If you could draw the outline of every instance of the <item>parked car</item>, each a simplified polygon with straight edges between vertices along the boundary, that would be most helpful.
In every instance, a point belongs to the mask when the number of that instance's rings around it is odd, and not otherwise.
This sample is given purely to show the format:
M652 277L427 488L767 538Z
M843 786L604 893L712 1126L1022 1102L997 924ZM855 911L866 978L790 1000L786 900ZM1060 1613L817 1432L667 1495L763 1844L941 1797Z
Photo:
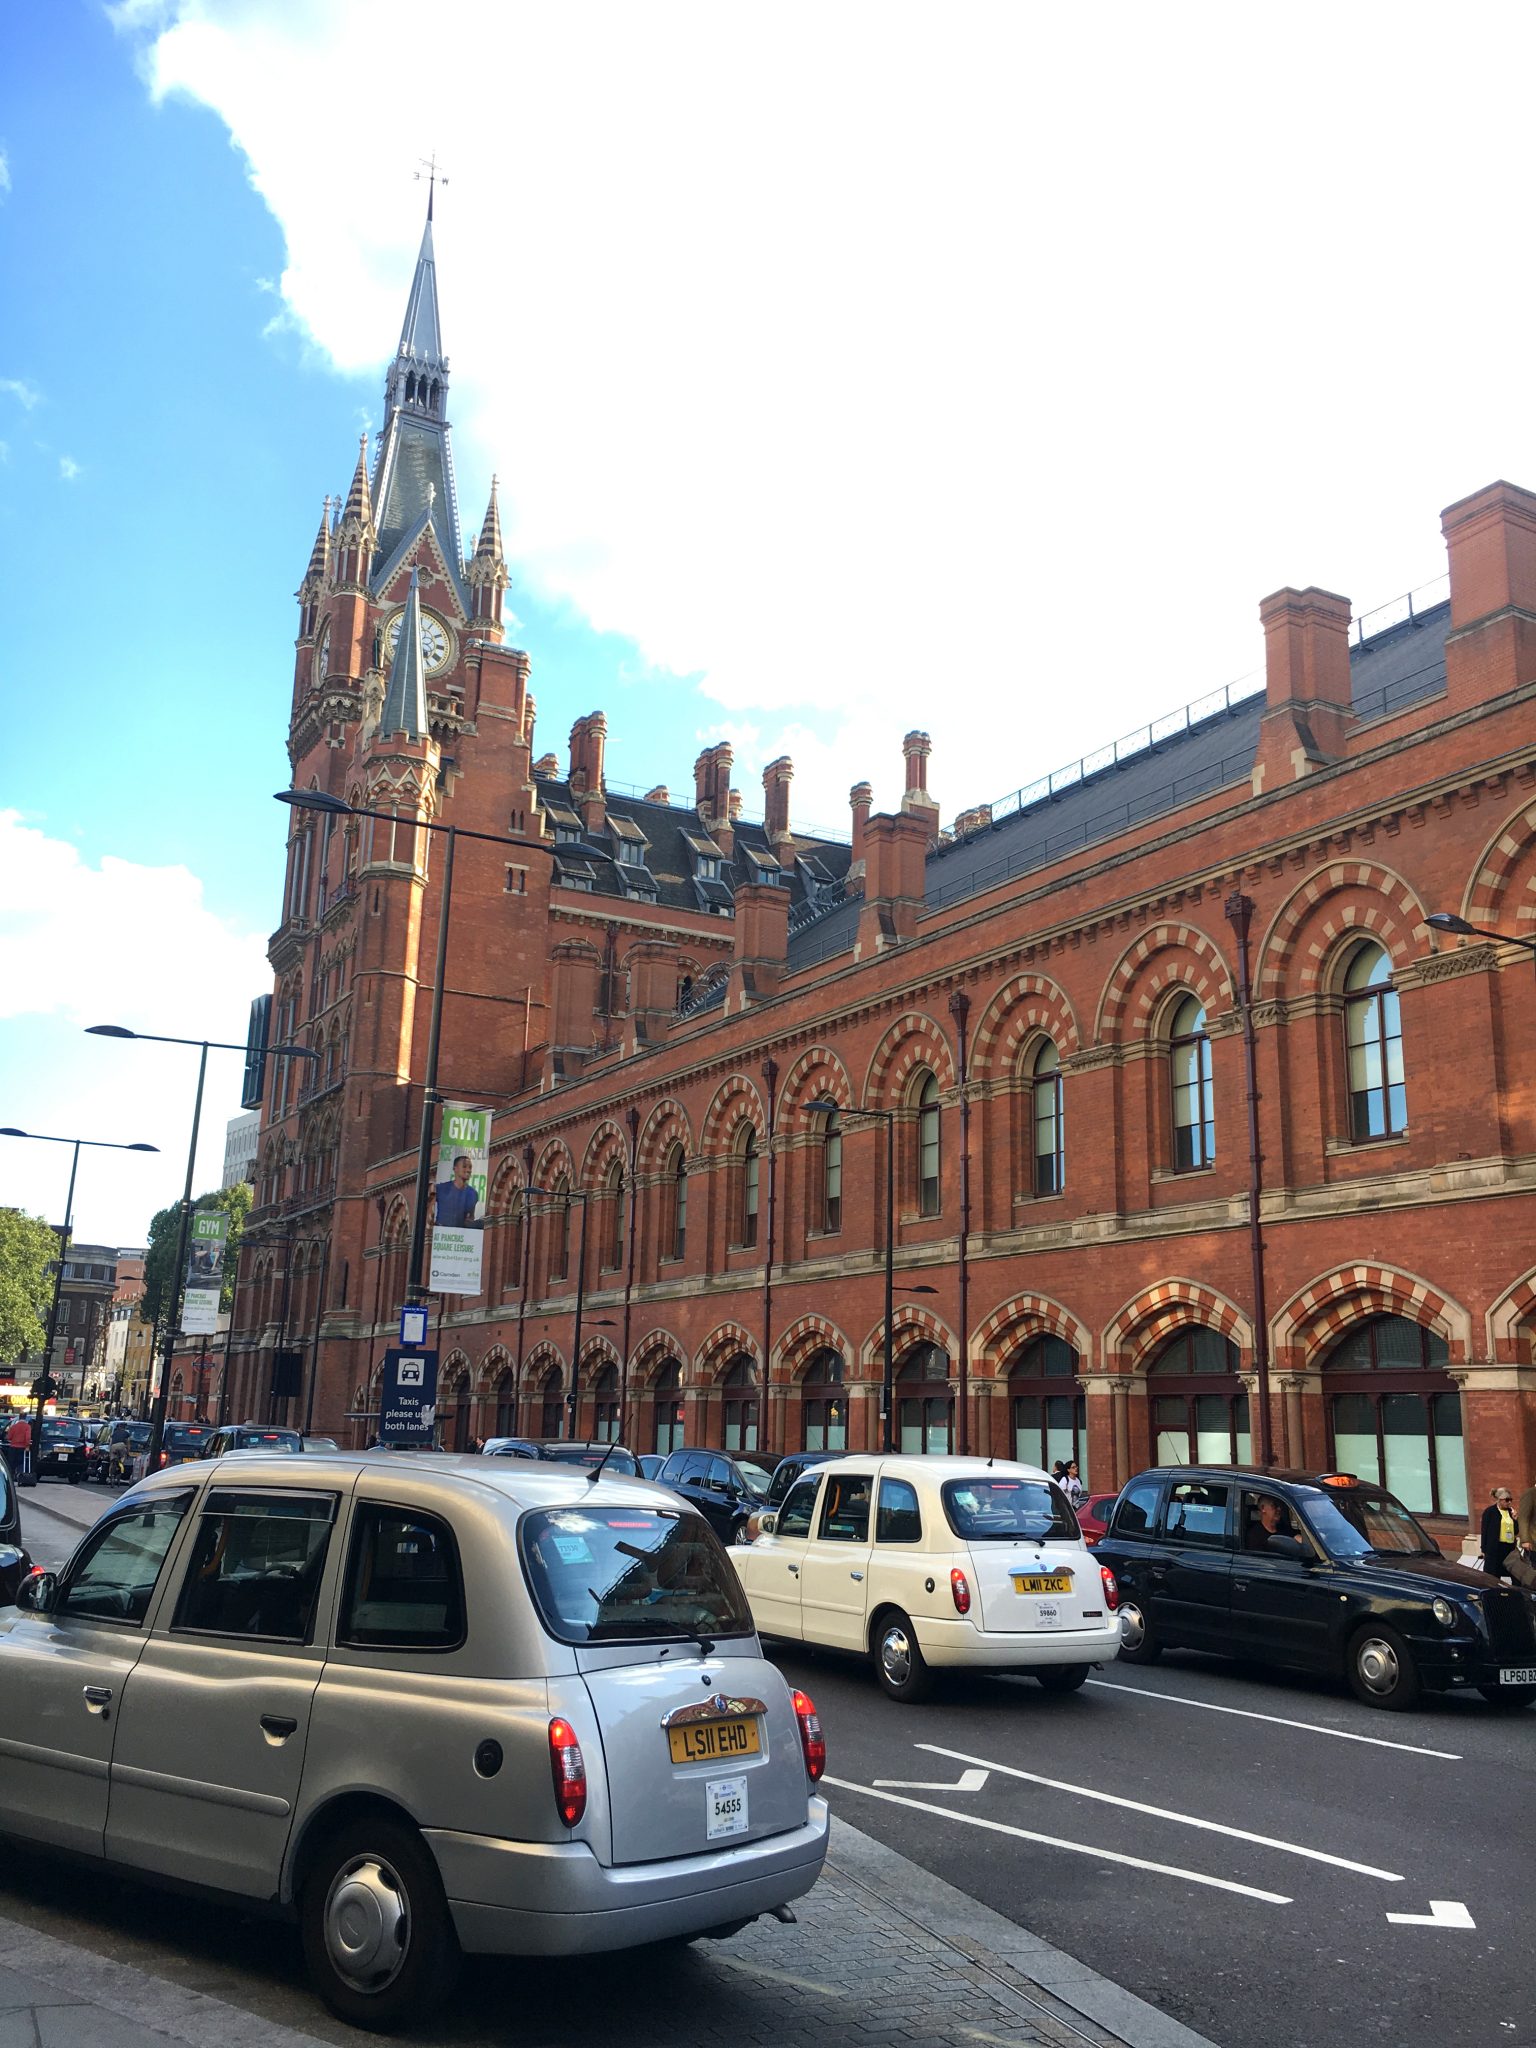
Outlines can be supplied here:
M804 1451L783 1456L774 1466L765 1504L773 1510L780 1506L794 1481L808 1470L847 1454L841 1451Z
M1096 1547L1107 1532L1110 1516L1119 1494L1113 1492L1089 1493L1076 1511L1079 1526L1089 1547Z
M459 1953L571 1955L728 1934L808 1891L822 1871L829 1811L816 1789L826 1756L814 1705L763 1659L740 1584L704 1521L646 1487L545 1462L345 1453L306 1457L245 1455L158 1472L103 1515L61 1573L33 1573L0 1631L6 1745L0 1757L0 1832L76 1853L89 1863L273 1903L297 1916L313 1982L342 2019L382 2030L443 2004Z
M336 1439L326 1436L304 1435L302 1440L303 1450L307 1453L331 1452L339 1450L341 1446Z
M207 1439L197 1456L216 1458L234 1451L259 1450L277 1454L301 1454L305 1449L305 1441L297 1430L253 1423L218 1427Z
M8 1608L15 1600L18 1588L31 1569L31 1561L22 1539L18 1492L12 1482L9 1466L0 1458L0 1608Z
M660 1484L670 1487L699 1511L725 1544L745 1539L748 1520L765 1507L771 1482L771 1471L751 1459L717 1450L693 1448L673 1451L655 1476Z
M581 1466L591 1471L601 1464L605 1475L641 1477L638 1458L626 1447L598 1440L498 1438L488 1440L484 1447L484 1455L522 1457Z
M1536 1699L1536 1602L1529 1593L1445 1558L1406 1507L1385 1488L1351 1474L1186 1466L1142 1472L1124 1487L1097 1556L1114 1570L1121 1586L1122 1658L1146 1664L1172 1648L1190 1648L1343 1677L1362 1701L1382 1708L1410 1708L1423 1692L1475 1688L1496 1705L1523 1706Z
M887 1695L905 1702L927 1697L935 1668L1027 1671L1048 1691L1074 1691L1119 1649L1115 1577L1090 1556L1064 1497L1041 1469L1008 1461L936 1456L838 1458L806 1473L794 1484L780 1509L762 1514L758 1538L732 1554L760 1632L867 1654Z
M638 1476L655 1481L666 1461L666 1454L652 1453L637 1456Z
M514 1437L495 1437L485 1440L482 1455L493 1457L518 1457L537 1459L541 1456L538 1444L533 1440Z
M45 1418L41 1424L35 1462L38 1478L63 1478L73 1485L87 1476L87 1424L75 1418Z
M205 1445L214 1433L211 1425L168 1423L164 1428L154 1469L159 1470L206 1456ZM147 1429L144 1444L131 1459L131 1474L135 1481L148 1475L148 1433Z
M108 1483L121 1483L129 1478L134 1455L145 1447L150 1431L150 1423L121 1418L102 1425L87 1442L86 1479Z

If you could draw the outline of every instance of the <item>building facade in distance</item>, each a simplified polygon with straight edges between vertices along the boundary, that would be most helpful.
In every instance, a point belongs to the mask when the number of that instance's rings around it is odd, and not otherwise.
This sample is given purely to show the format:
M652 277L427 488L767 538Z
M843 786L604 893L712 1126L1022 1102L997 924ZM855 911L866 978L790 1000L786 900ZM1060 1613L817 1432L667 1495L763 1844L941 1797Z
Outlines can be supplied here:
M253 1181L261 1120L260 1111L249 1111L230 1118L226 1126L226 1140L221 1189L227 1189L243 1181Z
M1536 1019L1527 942L1536 935L1536 494L1497 482L1447 510L1448 583L1375 618L1322 589L1283 589L1263 601L1264 690L1215 698L940 828L923 733L905 736L906 796L889 816L853 781L847 844L796 832L787 758L765 770L762 822L744 817L726 745L699 755L690 801L608 788L601 712L576 720L566 762L538 750L529 656L503 644L504 563L495 488L472 549L459 529L429 218L372 464L363 450L345 503L325 510L302 584L289 736L295 794L333 807L291 811L287 887L272 940L274 1039L301 1038L321 1055L313 1073L272 1063L231 1349L232 1413L268 1413L273 1354L299 1350L314 1427L359 1441L373 1426L381 1362L405 1296L446 843L425 822L488 836L456 841L439 1066L441 1096L495 1107L482 1292L436 1302L445 1435L559 1431L770 1452L879 1444L888 1337L898 1446L1076 1458L1095 1487L1159 1461L1263 1458L1373 1473L1447 1528L1536 1467ZM1436 912L1495 936L1437 932Z

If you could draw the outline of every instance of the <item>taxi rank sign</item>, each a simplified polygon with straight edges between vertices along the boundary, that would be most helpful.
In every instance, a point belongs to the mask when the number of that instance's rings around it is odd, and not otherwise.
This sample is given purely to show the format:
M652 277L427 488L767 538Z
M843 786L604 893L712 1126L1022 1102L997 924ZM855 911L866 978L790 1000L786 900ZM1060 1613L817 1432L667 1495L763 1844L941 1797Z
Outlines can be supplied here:
M435 1439L435 1413L439 1354L434 1350L408 1350L393 1348L386 1351L383 1368L379 1422L379 1440L389 1447L430 1447Z

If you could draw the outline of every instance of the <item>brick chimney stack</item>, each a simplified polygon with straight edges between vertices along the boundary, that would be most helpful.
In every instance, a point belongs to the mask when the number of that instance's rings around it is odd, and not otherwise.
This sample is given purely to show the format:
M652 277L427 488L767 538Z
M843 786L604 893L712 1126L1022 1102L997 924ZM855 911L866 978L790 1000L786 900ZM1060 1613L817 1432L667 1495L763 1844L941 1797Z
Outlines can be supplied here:
M1344 597L1312 586L1303 590L1287 587L1262 600L1259 608L1266 644L1266 708L1262 717L1253 773L1254 792L1303 777L1343 757L1354 723L1349 646L1351 603Z
M851 859L848 875L849 882L861 879L865 872L865 833L871 810L873 793L871 783L864 781L851 786L849 800L852 818L851 839Z
M1536 494L1500 480L1449 507L1442 513L1442 529L1448 547L1451 594L1451 627L1446 643L1448 709L1453 711L1488 701L1536 676Z
M793 840L790 825L789 786L794 774L793 764L789 756L780 756L766 766L763 772L765 808L765 828L770 845L777 848Z
M857 955L862 958L913 938L925 895L926 859L934 831L926 808L871 816L864 827L865 872L864 903L859 915Z
M727 858L731 857L734 847L732 824L730 778L733 761L733 750L729 742L721 742L701 752L695 763L696 805L701 823L714 837Z
M936 837L938 825L938 806L927 789L927 763L931 750L931 739L925 731L911 731L903 738L903 752L905 763L905 791L902 801L902 811L924 817L930 825L932 837Z
M585 830L590 834L604 831L606 823L604 764L606 733L606 718L604 712L598 711L577 720L572 729L570 743L571 750L570 787L581 810Z

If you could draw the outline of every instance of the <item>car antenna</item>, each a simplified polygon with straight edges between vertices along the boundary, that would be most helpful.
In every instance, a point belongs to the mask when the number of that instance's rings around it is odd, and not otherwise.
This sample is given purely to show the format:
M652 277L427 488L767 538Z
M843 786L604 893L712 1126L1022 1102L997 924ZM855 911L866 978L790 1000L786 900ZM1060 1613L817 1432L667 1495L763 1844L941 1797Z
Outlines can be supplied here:
M590 1485L596 1482L613 1451L617 1446L617 1439L609 1444L602 1457L594 1468L588 1473L587 1482Z

